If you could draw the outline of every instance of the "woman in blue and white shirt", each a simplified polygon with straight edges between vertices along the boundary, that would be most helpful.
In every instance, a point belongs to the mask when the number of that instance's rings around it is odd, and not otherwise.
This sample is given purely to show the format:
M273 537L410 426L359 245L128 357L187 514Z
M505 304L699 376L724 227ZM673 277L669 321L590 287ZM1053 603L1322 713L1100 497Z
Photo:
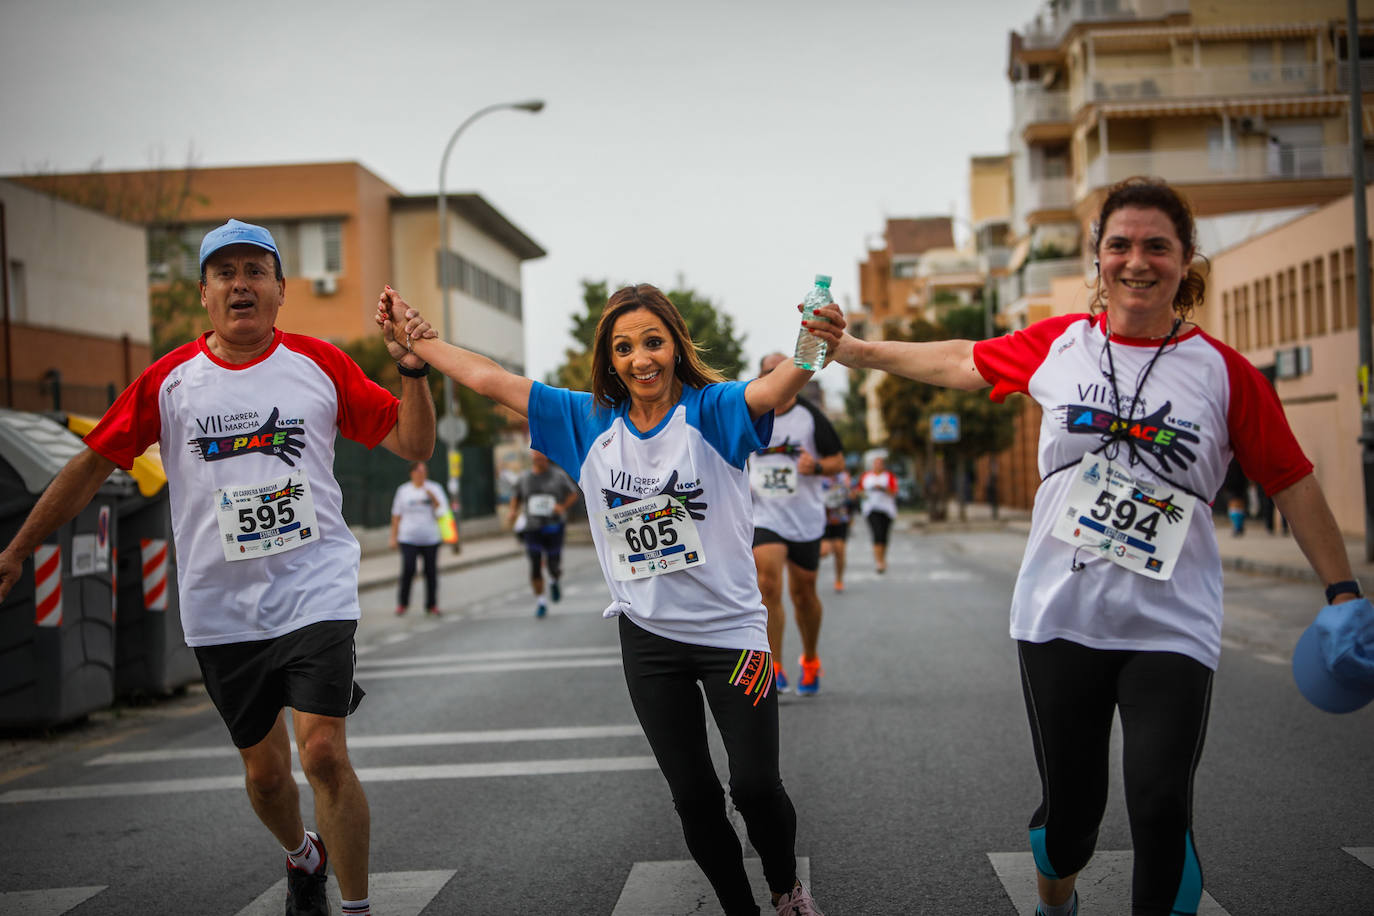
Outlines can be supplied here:
M378 320L404 324L415 353L460 383L529 418L532 444L575 477L587 500L592 534L612 600L604 616L618 617L626 682L636 713L672 791L689 849L711 882L726 914L758 914L742 863L741 846L724 812L723 795L709 755L702 689L718 724L730 759L730 793L761 859L778 914L821 916L795 872L795 811L779 777L777 704L765 617L752 558L752 503L746 463L751 452L768 444L775 407L792 399L813 374L788 364L752 382L727 381L702 362L679 311L659 289L643 283L613 293L598 323L592 354L592 392L553 388L509 372L489 359L438 340L424 321L390 290L380 304Z

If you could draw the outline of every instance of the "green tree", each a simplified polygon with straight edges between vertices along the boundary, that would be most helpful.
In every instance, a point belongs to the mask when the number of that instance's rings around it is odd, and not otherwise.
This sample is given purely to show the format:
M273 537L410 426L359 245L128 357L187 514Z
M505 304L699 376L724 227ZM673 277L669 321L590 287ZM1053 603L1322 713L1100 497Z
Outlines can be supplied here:
M851 368L848 372L848 384L844 399L844 415L835 425L845 452L863 452L872 446L867 431L867 398L863 392L863 388L868 372L864 370Z
M729 378L738 378L743 368L743 346L745 335L736 333L732 317L719 310L709 298L679 283L681 287L665 293L682 315L693 341L701 351L703 360ZM565 350L565 361L551 374L550 383L576 390L590 390L591 356L597 324L611 291L607 280L595 281L583 279L583 311L573 315L570 331L575 345Z

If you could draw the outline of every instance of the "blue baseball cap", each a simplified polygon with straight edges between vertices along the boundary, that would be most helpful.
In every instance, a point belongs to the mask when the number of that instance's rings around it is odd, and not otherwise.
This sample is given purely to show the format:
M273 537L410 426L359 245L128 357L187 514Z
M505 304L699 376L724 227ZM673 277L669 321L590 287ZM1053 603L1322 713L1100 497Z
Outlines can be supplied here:
M230 219L224 224L208 232L201 243L199 258L199 268L203 271L206 260L217 251L227 246L237 244L250 244L271 252L277 259L278 267L281 263L280 254L271 233L263 227L243 222L236 219Z
M1324 607L1299 639L1293 654L1292 669L1297 686L1307 700L1318 708L1331 713L1348 713L1359 709L1374 699L1374 607L1368 599L1363 598Z

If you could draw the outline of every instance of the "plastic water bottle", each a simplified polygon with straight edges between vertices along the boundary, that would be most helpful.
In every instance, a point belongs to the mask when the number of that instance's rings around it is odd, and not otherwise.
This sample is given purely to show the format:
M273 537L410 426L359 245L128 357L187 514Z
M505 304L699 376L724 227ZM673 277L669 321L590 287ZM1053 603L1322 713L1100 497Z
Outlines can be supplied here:
M825 341L815 336L804 327L799 330L794 353L794 365L801 369L814 371L823 368L828 347ZM833 302L830 291L831 277L824 275L816 275L815 284L805 297L803 304L802 321L824 320L815 318L814 313L816 309Z

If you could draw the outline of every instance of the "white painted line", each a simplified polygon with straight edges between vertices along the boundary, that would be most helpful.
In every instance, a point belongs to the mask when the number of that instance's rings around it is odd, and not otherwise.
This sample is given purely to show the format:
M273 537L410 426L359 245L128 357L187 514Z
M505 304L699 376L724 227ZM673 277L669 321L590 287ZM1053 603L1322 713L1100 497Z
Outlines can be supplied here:
M1131 851L1107 851L1099 850L1080 873L1076 885L1080 898L1080 911L1086 913L1128 913L1131 909L1130 895L1133 855ZM1013 853L987 853L988 858L1017 912L1031 912L1037 899L1036 872L1033 856L1030 852ZM1204 889L1196 916L1230 916Z
M484 730L368 736L349 736L347 743L350 750L459 745L469 744L635 737L643 734L640 725L611 725L603 726ZM87 762L87 766L139 764L200 759L229 758L238 759L238 751L230 745L221 746L110 753ZM297 753L293 742L292 753Z
M457 872L441 871L387 872L368 875L369 899L375 912L393 916L418 916ZM286 895L286 879L282 878L235 916L280 916ZM336 877L331 873L327 880L326 892L331 903L331 912L337 912L341 906Z
M593 647L505 650L497 650L485 652L426 655L412 655L387 659L372 659L357 666L357 670L371 670L383 667L404 667L479 662L487 662L595 656L609 658L619 658L619 650L614 647L599 646ZM401 634L405 639L409 634Z
M432 677L471 673L489 673L527 671L547 671L556 669L602 667L619 667L622 661L618 655L613 657L534 660L528 661L486 662L364 670L360 665L358 669L358 681L369 682L384 679L415 677Z
M1257 660L1280 667L1289 667L1291 664L1291 659L1282 657L1271 653L1262 653L1254 656Z
M658 769L652 755L606 758L580 758L491 762L486 763L360 768L355 771L363 783L541 775L552 775ZM243 775L97 784L11 791L0 794L0 804L136 796L235 789L243 789ZM308 785L304 776L298 771L293 775L300 786Z
M723 916L723 912L711 886L695 861L689 859L675 861L635 862L611 916ZM765 909L771 898L763 874L761 862L756 858L745 858L744 863L756 901ZM810 878L808 857L796 857L797 875L813 892L820 908L827 906L823 897L816 895Z
M104 890L107 886L88 886L12 892L0 892L0 914L12 914L16 916L61 916L84 902Z
M1356 858L1370 868L1374 868L1374 847L1342 847L1344 851Z

